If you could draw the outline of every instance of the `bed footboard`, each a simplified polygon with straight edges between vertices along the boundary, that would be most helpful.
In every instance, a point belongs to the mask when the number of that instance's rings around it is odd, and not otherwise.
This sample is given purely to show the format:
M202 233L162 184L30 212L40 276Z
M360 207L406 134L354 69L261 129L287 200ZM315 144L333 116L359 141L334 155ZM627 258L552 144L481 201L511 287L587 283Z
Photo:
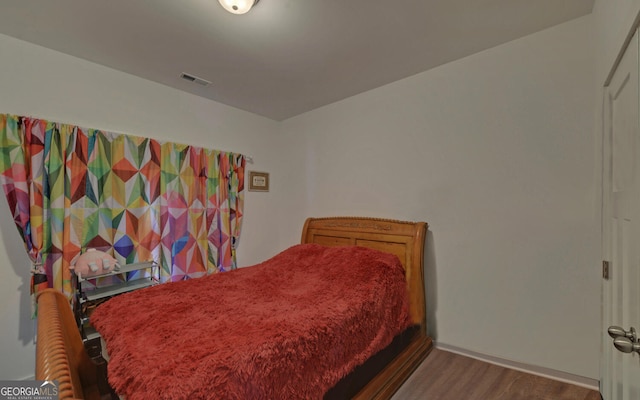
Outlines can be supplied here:
M59 291L52 289L47 289L38 294L38 322L36 352L36 372L35 376L37 380L57 380L59 387L59 399L109 399L114 396L106 381L106 363L92 360L87 354L67 298Z

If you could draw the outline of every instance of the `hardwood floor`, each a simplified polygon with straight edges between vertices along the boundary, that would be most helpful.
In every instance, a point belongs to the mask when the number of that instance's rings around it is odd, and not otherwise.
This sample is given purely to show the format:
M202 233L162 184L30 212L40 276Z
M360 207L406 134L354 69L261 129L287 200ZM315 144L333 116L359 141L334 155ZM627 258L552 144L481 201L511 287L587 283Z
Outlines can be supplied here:
M431 353L392 398L392 400L425 400L429 399L438 400L602 400L598 392L581 387L509 369L499 366L438 349L434 349Z

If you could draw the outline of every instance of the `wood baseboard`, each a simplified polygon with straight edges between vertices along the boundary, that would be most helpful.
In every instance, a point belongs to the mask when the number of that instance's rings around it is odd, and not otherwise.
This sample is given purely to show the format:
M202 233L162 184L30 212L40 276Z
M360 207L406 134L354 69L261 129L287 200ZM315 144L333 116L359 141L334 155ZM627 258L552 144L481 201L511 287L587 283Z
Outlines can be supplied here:
M505 359L484 354L439 342L434 343L435 348L475 359L515 370L571 384L593 390L599 391L599 381L597 380L552 369Z

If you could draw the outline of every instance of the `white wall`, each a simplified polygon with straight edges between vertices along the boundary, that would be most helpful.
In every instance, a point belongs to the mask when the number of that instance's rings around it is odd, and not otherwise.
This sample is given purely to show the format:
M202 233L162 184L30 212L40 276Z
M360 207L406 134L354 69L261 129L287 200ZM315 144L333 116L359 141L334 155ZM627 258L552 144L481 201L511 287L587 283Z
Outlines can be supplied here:
M290 219L284 212L293 207L283 194L290 188L283 182L287 166L296 166L282 154L286 146L279 132L279 123L85 61L5 36L0 35L0 112L27 115L89 127L243 153L253 156L255 163L246 169L271 172L272 189L269 193L247 192L243 233L238 251L239 265L247 265L256 263L274 255L276 251L298 241L302 222ZM1 195L0 204L0 259L5 260L0 270L0 379L20 379L34 375L33 324L29 317L29 261L10 214L6 200ZM296 231L282 237L273 231L285 230L295 226Z
M597 216L599 193L594 176L593 119L595 103L593 96L594 67L592 17L587 16L287 120L282 124L286 134L303 134L307 141L308 214L316 216L358 215L427 221L430 225L429 252L426 258L429 332L441 343L500 358L531 364L597 380L598 376L600 304L599 267L599 222Z

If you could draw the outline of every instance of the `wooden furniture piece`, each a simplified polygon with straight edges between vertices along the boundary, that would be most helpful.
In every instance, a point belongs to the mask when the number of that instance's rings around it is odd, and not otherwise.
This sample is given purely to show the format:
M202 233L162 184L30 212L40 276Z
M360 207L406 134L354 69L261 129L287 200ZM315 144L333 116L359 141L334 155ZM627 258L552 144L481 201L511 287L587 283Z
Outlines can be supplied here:
M424 248L427 224L422 222L415 223L380 219L349 217L331 218L309 218L305 223L302 235L302 243L314 243L329 246L355 245L372 248L397 255L403 265L410 297L410 312L413 323L418 327L406 347L377 373L353 398L360 399L389 399L429 353L432 348L432 340L426 334L425 295L423 273ZM97 398L100 368L92 364L84 348L73 314L66 298L60 293L47 289L38 298L39 310L38 337L36 361L36 379L59 380L61 389L61 398Z
M407 287L410 294L411 315L414 323L420 327L407 347L388 364L363 388L357 394L353 399L389 399L402 384L428 355L433 346L432 339L426 335L426 307L424 277L424 249L427 224L423 222L407 222L392 220L356 217L331 217L329 218L310 218L306 220L302 234L302 243L315 243L328 246L356 245L384 251L398 256L406 271Z
M39 310L38 321L36 351L36 371L35 378L39 380L58 381L59 387L59 399L98 399L111 398L112 394L106 381L106 363L97 363L88 357L69 302L65 295L54 289L46 289L39 293L37 298Z

